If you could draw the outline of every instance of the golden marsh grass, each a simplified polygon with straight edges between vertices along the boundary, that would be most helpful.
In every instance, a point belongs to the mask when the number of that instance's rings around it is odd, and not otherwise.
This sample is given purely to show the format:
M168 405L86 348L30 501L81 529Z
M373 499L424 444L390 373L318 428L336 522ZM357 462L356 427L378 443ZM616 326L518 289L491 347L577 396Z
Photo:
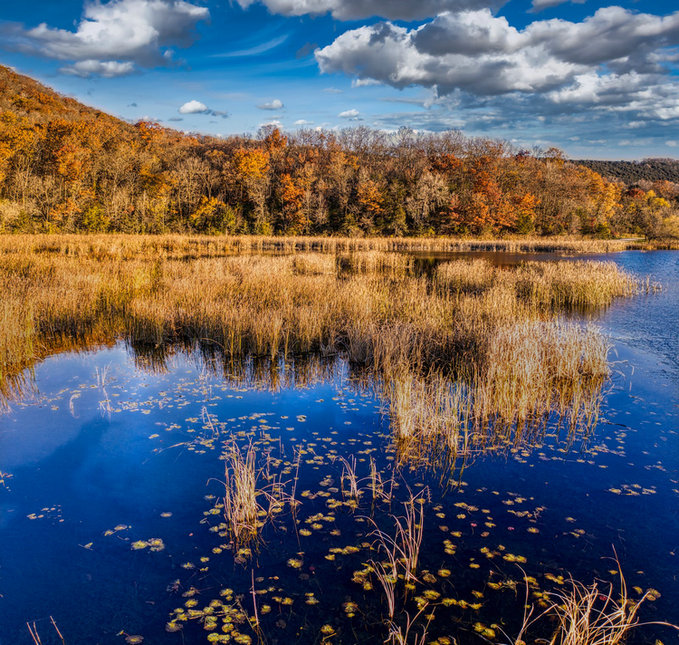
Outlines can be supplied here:
M596 394L608 372L608 342L596 329L560 319L569 312L608 306L615 298L633 296L643 285L612 263L570 260L497 267L481 260L457 260L442 264L431 274L416 272L411 255L390 252L402 242L368 240L329 240L297 239L233 238L24 236L0 239L0 321L0 392L8 398L23 370L55 350L122 339L149 357L175 346L212 352L233 368L249 356L274 362L299 355L342 356L381 383L389 404L395 436L406 441L435 438L456 451L466 451L472 433L478 444L484 430L537 426L554 411L568 418L570 425L588 425L596 415ZM266 254L240 253L247 242L249 251L282 250L290 253ZM403 245L430 244L428 240L403 241Z

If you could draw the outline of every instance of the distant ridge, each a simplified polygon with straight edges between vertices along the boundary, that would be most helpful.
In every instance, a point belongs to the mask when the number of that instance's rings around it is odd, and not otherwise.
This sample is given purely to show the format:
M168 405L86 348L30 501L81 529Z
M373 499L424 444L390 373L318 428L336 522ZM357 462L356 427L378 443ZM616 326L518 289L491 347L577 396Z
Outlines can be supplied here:
M573 163L585 166L607 178L619 180L628 185L633 185L643 181L667 181L679 183L679 160L664 158L650 158L638 161L610 161L588 160L573 160Z

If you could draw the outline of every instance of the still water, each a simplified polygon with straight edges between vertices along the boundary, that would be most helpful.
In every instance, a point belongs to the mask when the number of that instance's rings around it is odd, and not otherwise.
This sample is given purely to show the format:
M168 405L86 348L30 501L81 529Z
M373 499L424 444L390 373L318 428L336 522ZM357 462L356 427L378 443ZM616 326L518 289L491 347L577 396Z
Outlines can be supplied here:
M240 365L237 375L197 355L177 354L150 365L121 343L93 351L52 356L34 368L33 389L0 420L0 645L34 643L27 622L42 643L109 644L132 642L167 644L258 640L242 615L258 615L265 643L376 643L385 640L385 605L362 573L369 559L379 560L374 527L393 533L392 515L403 515L405 497L419 493L425 515L418 586L401 608L414 618L418 613L417 597L428 600L417 624L429 624L430 641L447 636L462 644L483 643L482 628L492 628L494 642L509 642L520 626L526 592L531 605L544 593L565 588L564 579L617 581L617 554L633 598L652 588L654 600L643 605L642 620L679 620L679 254L670 252L628 252L601 257L663 284L663 292L618 302L592 318L613 338L615 366L603 403L602 420L593 435L568 444L555 428L539 444L477 457L452 474L440 470L396 469L385 408L374 391L353 378L349 366L341 361L266 366ZM238 554L220 532L224 475L223 446L231 440L256 447L272 478L260 483L284 482L300 503L292 510L289 504L263 527L261 542ZM635 632L634 643L679 643L678 633L651 624ZM355 467L363 492L356 504L347 493L343 458ZM379 473L392 500L374 499L367 483L371 465ZM550 636L550 625L538 629L534 637ZM196 616L183 623L177 616L193 612ZM212 630L211 612L220 616Z

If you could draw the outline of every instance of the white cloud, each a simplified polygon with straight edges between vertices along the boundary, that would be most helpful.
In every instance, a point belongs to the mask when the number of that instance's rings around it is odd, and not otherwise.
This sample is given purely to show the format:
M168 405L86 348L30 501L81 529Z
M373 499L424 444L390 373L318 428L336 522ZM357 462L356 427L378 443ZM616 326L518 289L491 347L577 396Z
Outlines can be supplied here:
M259 128L272 128L283 129L283 125L281 121L275 119L265 122L259 124Z
M88 77L94 75L109 78L131 74L135 69L134 63L128 61L124 62L116 61L100 61L90 60L79 61L71 65L63 67L59 70L63 73L83 77Z
M551 91L572 85L577 77L593 73L598 75L638 73L644 75L662 73L658 51L679 44L679 12L663 17L632 12L619 7L607 7L579 23L562 20L535 21L520 31L509 24L506 18L494 16L488 9L457 13L444 13L422 26L412 30L386 22L347 31L328 46L315 52L321 71L329 73L343 72L364 81L377 81L400 88L416 85L432 88L441 95L460 90L483 97L516 92L538 93Z
M299 127L304 126L313 125L314 122L303 119L300 119L296 121L295 120L294 125Z
M259 1L273 13L291 16L331 14L335 18L343 20L357 19L378 16L394 20L416 20L435 16L445 11L459 11L484 8L498 9L505 4L505 0L236 0L245 9Z
M257 106L259 109L266 110L281 110L284 106L283 102L279 99L275 99L271 101Z
M4 26L2 35L3 47L65 61L76 61L73 65L65 67L64 71L81 75L98 74L104 76L112 76L129 73L134 65L150 67L169 63L172 57L171 46L188 46L192 41L196 24L209 18L209 9L181 0L111 0L105 4L92 0L85 3L83 16L74 31L51 27L43 23L29 30L17 25Z
M178 110L180 114L204 114L209 112L208 107L203 103L196 100L192 100L182 105Z
M431 95L414 111L380 115L375 122L381 128L395 128L407 122L410 127L433 131L461 127L474 134L534 139L537 132L557 143L578 134L583 146L596 144L605 131L611 145L618 145L632 122L639 141L655 141L659 147L677 138L667 133L679 130L679 11L665 16L629 11L620 7L607 7L578 22L558 19L537 20L520 29L488 10L441 14L415 29L387 22L367 25L344 32L331 44L315 53L321 72L348 74L356 85L377 82L401 89L413 86L427 88Z
M360 116L360 112L358 110L354 109L349 109L338 114L339 118L355 119Z
M189 115L200 114L225 118L229 116L227 112L210 109L207 105L197 100L192 100L183 104L178 110L179 113L183 115Z

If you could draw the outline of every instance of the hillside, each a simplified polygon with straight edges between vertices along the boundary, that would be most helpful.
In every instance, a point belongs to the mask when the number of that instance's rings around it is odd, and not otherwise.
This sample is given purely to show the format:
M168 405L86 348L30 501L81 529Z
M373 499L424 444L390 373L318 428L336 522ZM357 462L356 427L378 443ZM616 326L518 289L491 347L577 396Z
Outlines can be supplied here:
M584 165L605 177L622 181L629 186L644 181L654 182L659 181L667 181L679 183L679 160L658 158L659 159L646 159L639 161L613 161L577 160L572 163Z
M345 235L590 234L601 236L636 234L679 235L679 218L675 213L679 191L674 183L662 182L627 190L619 182L607 180L595 169L567 161L558 155L536 157L513 149L504 142L466 138L458 132L426 134L403 130L395 135L362 127L335 132L304 131L288 135L269 127L257 137L232 136L226 139L186 135L145 121L133 125L62 96L31 79L0 66L0 231L57 232L104 231Z
M24 118L35 124L43 124L56 119L62 119L75 122L83 120L93 121L100 120L117 128L129 126L124 122L103 112L84 105L74 99L63 96L27 76L21 75L4 66L0 65L0 110L4 115L11 113L20 118Z

